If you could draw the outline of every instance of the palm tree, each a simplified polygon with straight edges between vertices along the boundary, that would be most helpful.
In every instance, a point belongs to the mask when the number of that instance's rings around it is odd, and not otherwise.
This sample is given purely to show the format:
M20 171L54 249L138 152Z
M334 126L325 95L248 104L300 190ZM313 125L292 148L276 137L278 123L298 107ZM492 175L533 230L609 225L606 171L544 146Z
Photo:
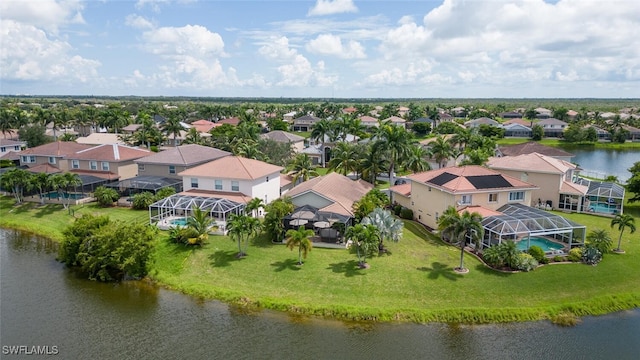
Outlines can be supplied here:
M3 174L0 178L0 183L2 188L6 189L10 189L13 194L17 204L22 203L23 199L24 190L29 188L31 184L30 180L32 175L28 171L21 169L15 168L17 169L12 169Z
M428 152L431 157L438 163L439 169L445 166L447 160L452 156L453 148L450 142L446 140L443 136L438 136L433 142L429 143L428 148Z
M174 116L170 116L167 120L162 126L162 130L167 138L170 138L173 134L174 146L178 146L178 139L181 134L181 131L184 131L185 129L178 118Z
M617 249L616 247L615 252L622 252L621 247L621 241L625 228L629 228L631 235L636 231L635 220L631 215L625 214L618 214L611 220L611 224L612 229L616 224L619 232L620 232Z
M429 163L424 159L428 156L428 152L423 147L418 145L415 145L410 147L404 162L403 167L407 170L409 170L415 173L424 171L431 170Z
M232 214L228 223L227 224L227 228L230 238L237 241L239 250L237 256L239 258L246 256L246 251L248 244L249 238L253 235L257 234L260 229L260 221L257 219L247 215L242 215Z
M390 184L394 184L394 173L396 165L403 162L407 155L410 148L415 142L411 133L405 129L403 127L389 124L383 124L379 130L377 135L378 137L377 141L380 147L379 149L386 153L389 164L388 172L390 181Z
M245 214L249 214L254 217L256 217L256 211L265 206L264 201L260 198L255 197L257 198L253 198L249 201L247 203L244 210Z
M201 145L205 142L202 136L198 131L197 129L192 127L188 130L184 140L182 144L197 144Z
M303 265L302 259L307 257L307 253L312 250L313 244L310 238L314 235L314 231L309 229L305 229L302 225L297 230L291 229L287 231L286 236L286 246L292 250L296 247L298 247L298 265Z
M44 199L44 194L49 187L51 182L50 181L50 174L44 172L35 174L31 178L31 187L38 190L39 195L41 204L44 205L45 197Z
M315 123L311 132L310 138L315 141L321 143L322 157L321 165L325 167L324 150L324 146L325 138L329 138L330 141L333 141L335 136L334 131L335 130L333 124L329 121L324 119Z
M378 149L380 145L374 142L364 153L363 157L360 161L359 171L362 175L362 178L374 185L376 184L376 179L379 173L381 173L387 169L386 159L383 155Z
M477 212L470 213L465 210L461 216L451 205L443 214L438 221L438 227L443 233L447 232L452 234L454 238L458 240L461 251L460 256L460 266L455 270L466 271L463 260L464 258L464 250L468 238L469 239L477 243L482 239L484 232L481 222L483 217Z
M70 193L71 188L75 188L83 184L78 174L67 172L65 173L52 175L51 180L51 185L54 191L57 191L59 200L60 198L64 208L70 210L70 204L72 197Z
M380 234L379 251L384 251L383 241L386 240L398 242L402 236L404 224L402 221L394 217L390 211L377 208L365 217L364 217L361 223L366 225L369 224L376 226Z
M6 139L6 134L11 132L11 131L14 127L12 119L12 117L9 110L5 108L1 108L3 109L0 109L0 132L2 132L4 138Z
M587 242L587 246L595 248L599 250L601 254L607 254L611 249L612 244L612 240L609 234L606 230L602 229L595 229L590 231L586 238Z
M187 227L193 229L198 236L192 239L189 239L189 244L196 244L201 245L208 237L209 230L211 226L215 225L215 220L209 216L207 212L198 207L193 207L191 212L191 216L187 217L186 223Z
M307 181L310 177L320 176L316 170L316 166L312 164L311 158L307 154L303 153L298 153L292 160L292 162L287 166L286 171L291 172L292 180L294 185L298 183L298 180L302 180L301 182Z
M356 224L356 225L348 228L345 233L345 237L350 247L355 247L357 257L360 268L366 268L366 255L379 245L379 230L375 225L367 224Z
M358 160L356 148L354 144L344 142L337 143L332 152L332 157L328 164L331 171L335 171L345 176L354 171L358 171Z

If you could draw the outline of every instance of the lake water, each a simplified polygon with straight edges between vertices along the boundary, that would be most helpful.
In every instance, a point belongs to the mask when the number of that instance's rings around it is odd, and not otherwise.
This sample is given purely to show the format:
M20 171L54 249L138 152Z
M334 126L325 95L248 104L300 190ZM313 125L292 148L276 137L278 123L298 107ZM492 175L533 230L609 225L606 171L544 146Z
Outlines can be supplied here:
M576 156L571 161L580 165L584 170L585 175L590 176L589 172L602 175L616 175L621 182L625 182L631 175L628 169L636 162L640 161L640 150L636 149L627 149L623 150L607 149L579 148L562 148Z
M640 310L626 311L605 316L585 318L577 327L563 328L544 322L497 325L469 326L349 323L301 317L268 311L255 312L229 306L216 301L202 301L141 282L106 284L84 280L55 260L55 243L15 231L0 229L0 339L2 359L19 358L5 354L9 347L18 345L55 347L60 359L529 359L637 359L640 352Z

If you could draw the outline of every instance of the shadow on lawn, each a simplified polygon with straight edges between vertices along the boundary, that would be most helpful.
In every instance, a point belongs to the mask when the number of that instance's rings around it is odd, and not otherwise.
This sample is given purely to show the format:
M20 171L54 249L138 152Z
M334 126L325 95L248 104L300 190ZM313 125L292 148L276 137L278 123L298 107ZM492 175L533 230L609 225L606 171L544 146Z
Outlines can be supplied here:
M263 248L268 248L273 246L274 245L270 239L269 240L268 236L263 234L263 235L258 236L251 239L251 245L256 247Z
M328 268L335 273L343 273L347 277L351 277L357 275L365 275L364 270L360 268L358 262L355 260L349 260L349 261L338 263L330 264Z
M244 257L240 258L237 257L237 251L229 251L219 250L209 255L209 260L211 261L211 265L215 267L224 267L229 266L231 262L235 261L239 261L245 258Z
M274 267L276 272L280 272L289 269L287 270L299 271L301 268L298 264L297 260L291 259L287 259L287 260L275 262L270 265Z
M463 277L463 275L455 273L453 268L445 264L438 262L433 262L431 268L425 267L420 267L416 269L418 270L428 272L428 277L431 279L437 279L441 277L453 281L457 281L458 279Z
M61 206L55 205L44 205L46 206L42 206L36 207L37 211L34 215L34 217L39 218L43 217L44 216L50 215L61 210L62 208Z
M475 270L484 274L500 277L508 277L512 275L512 273L500 271L496 270L484 265L485 264L478 264L475 268Z

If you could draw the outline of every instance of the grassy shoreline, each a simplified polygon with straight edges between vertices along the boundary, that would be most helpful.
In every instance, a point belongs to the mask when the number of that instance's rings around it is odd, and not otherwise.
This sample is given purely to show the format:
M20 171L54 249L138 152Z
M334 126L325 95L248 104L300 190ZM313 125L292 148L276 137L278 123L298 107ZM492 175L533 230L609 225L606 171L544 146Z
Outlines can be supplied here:
M627 233L623 238L622 247L628 252L623 255L607 254L602 263L595 267L578 264L544 266L529 273L504 274L488 269L470 254L465 257L465 265L471 269L470 274L458 275L452 271L459 260L459 250L445 244L413 222L406 222L405 235L399 243L388 245L391 255L369 258L371 269L357 270L355 256L343 250L313 248L303 267L296 266L297 254L280 245L274 245L262 238L256 239L249 248L249 255L243 259L235 259L236 244L226 236L210 236L208 243L198 250L167 242L166 232L159 236L149 279L159 285L203 299L215 299L249 308L278 310L292 313L348 320L403 322L492 323L549 320L556 322L571 321L586 315L598 315L640 307L640 241ZM62 238L61 231L74 218L59 206L38 207L33 204L14 207L10 198L0 198L0 226L25 230L57 240ZM76 217L84 213L109 214L112 218L127 221L144 221L148 215L146 211L115 208L104 209L89 205L74 208ZM605 228L616 240L618 235L607 226L609 219L582 214L562 214L591 228ZM637 213L640 207L632 206L630 210Z
M545 138L537 142L543 145L569 149L573 148L576 149L581 148L594 149L604 149L627 150L635 150L640 149L640 142L629 142L621 143L607 142L585 143L568 143L558 139L549 139ZM510 145L519 144L532 141L530 138L503 138L496 141L497 145Z

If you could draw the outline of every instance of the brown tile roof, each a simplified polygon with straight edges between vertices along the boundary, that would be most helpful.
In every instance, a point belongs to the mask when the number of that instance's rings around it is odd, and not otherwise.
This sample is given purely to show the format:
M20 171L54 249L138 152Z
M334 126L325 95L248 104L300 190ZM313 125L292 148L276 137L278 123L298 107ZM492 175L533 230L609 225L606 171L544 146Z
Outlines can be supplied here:
M389 190L393 192L407 197L411 195L411 184L409 181L409 183L392 186Z
M34 173L45 173L50 174L61 173L62 171L58 168L54 166L47 163L43 163L45 164L41 164L25 169L28 171Z
M235 126L239 125L240 119L236 117L230 117L232 118L223 119L218 121L219 124L227 124Z
M79 175L89 175L97 177L108 180L116 180L120 178L121 177L117 174L107 171L86 170L82 169L74 169L69 171L72 173L75 173Z
M586 195L586 194L588 190L588 186L572 183L568 181L565 180L561 185L560 189L560 193L562 194L579 195Z
M93 160L114 162L118 162L132 160L144 157L153 153L150 151L117 144L105 144L80 151L67 157L68 159L81 160Z
M26 146L27 143L23 141L16 141L16 140L0 138L0 146L14 146L18 145L21 146Z
M362 123L378 123L378 119L374 117L368 116L363 116L359 118Z
M215 123L207 120L198 120L191 123L191 126L197 130L198 132L202 132L207 133L212 129L219 126L223 125L219 123Z
M392 116L383 120L384 121L389 121L393 123L404 123L407 121L404 119L396 116Z
M577 165L549 156L544 155L537 153L532 153L530 154L524 154L516 156L494 157L490 158L487 163L487 167L493 169L516 170L543 173L563 174L572 169L578 169Z
M462 193L501 189L536 189L536 186L487 168L481 166L471 165L470 166L450 167L418 173L408 176L413 181L426 184L433 187L438 188L450 193Z
M515 156L524 154L537 153L549 156L556 157L573 157L574 155L558 148L543 145L536 142L527 142L524 143L506 146L499 148L500 152L505 156Z
M476 212L477 213L483 218L491 216L501 215L504 213L490 209L484 207L479 205L469 205L471 206L466 206L459 209L458 208L458 213L462 215L466 210L470 213Z
M92 148L94 147L91 145L83 144L79 144L75 142L66 142L58 141L54 142L45 144L32 148L27 149L22 151L21 155L49 156L64 157L76 153L76 152Z
M512 118L514 119L510 119L504 122L503 125L516 124L522 125L524 126L531 127L532 125L532 121L528 119L518 118ZM534 126L536 122L534 120L533 122Z
M288 185L292 183L293 182L293 178L289 175L285 174L280 174L280 187L283 187Z
M251 197L239 192L232 192L216 191L208 190L192 189L185 191L181 192L180 195L199 196L211 198L226 199L237 203L244 204L248 203L252 199Z
M19 160L21 152L13 151L8 151L0 156L0 160L10 160L12 161Z
M135 160L136 163L145 164L181 165L195 165L218 159L227 156L231 155L231 153L216 148L193 144L187 144L165 150L158 153L153 153L147 156Z
M178 173L179 176L190 176L214 178L249 180L254 180L258 178L270 175L282 171L282 167L270 164L262 161L235 156L226 156L195 167L194 167Z
M355 181L343 175L333 172L326 175L317 177L299 184L289 191L286 195L292 198L307 192L313 192L327 199L334 201L334 203L322 209L322 211L328 211L350 216L353 216L352 209L353 203L359 200L375 186L362 180Z
M260 135L262 138L274 140L274 141L284 143L294 143L304 141L304 137L298 135L283 131L279 130L275 130L265 134Z

